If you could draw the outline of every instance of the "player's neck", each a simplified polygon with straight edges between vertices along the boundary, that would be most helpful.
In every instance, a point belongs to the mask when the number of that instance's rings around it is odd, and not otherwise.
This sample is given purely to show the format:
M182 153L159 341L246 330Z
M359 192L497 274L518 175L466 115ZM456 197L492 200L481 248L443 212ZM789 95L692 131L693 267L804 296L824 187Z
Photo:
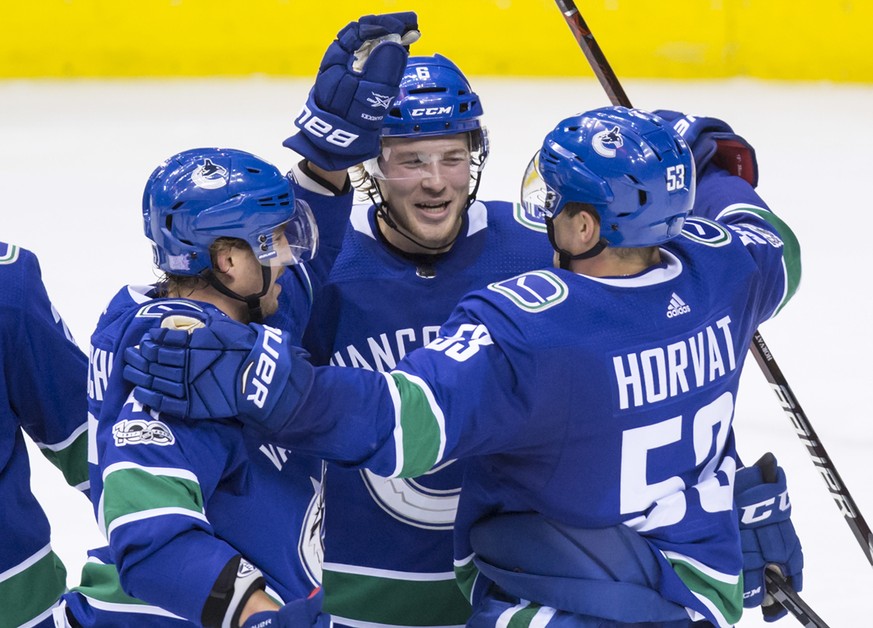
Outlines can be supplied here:
M181 294L171 291L166 295L171 298L183 298L205 303L212 305L220 310L230 318L238 322L247 323L249 318L247 307L244 302L233 299L219 292L210 286L201 288L197 288L187 294Z
M589 259L570 260L570 268L573 272L593 277L618 277L635 275L643 272L649 268L661 263L660 250L656 247L648 247L637 249L613 249L608 247L599 254Z

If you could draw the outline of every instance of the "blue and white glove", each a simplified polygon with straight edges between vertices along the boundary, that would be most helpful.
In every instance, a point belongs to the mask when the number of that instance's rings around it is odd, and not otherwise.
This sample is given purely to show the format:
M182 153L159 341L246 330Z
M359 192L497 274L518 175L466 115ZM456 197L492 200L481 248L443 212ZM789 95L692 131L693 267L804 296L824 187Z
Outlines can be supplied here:
M300 131L284 141L283 145L293 150L321 168L331 171L343 170L377 156L380 150L380 138L385 116L398 92L408 57L408 46L420 37L415 12L400 12L381 15L369 15L349 24L338 33L337 38L328 48L306 103L294 123Z
M665 120L685 139L693 153L698 180L710 162L734 175L745 179L752 187L756 187L758 182L758 170L755 150L744 138L734 132L726 122L716 118L696 116L670 110L654 110L653 113Z
M795 591L802 591L803 555L801 545L790 518L791 506L788 496L784 470L778 466L774 455L768 452L753 466L744 468L738 471L735 478L734 497L738 515L744 563L743 567L744 585L744 607L751 608L761 606L765 621L772 622L786 615L788 611L766 592L764 572L768 565L775 565Z
M256 613L250 616L240 628L329 628L331 616L321 613L321 608L323 595L320 588L314 591L308 598L295 600L285 605L277 611L265 611Z
M312 368L292 344L288 334L271 327L257 324L244 325L226 317L187 311L183 314L168 313L162 320L161 325L146 333L138 346L125 349L123 378L135 385L134 396L138 401L158 411L189 419L220 419L237 418L245 423L254 423L267 431L276 430L287 421L301 397L308 390L312 380Z

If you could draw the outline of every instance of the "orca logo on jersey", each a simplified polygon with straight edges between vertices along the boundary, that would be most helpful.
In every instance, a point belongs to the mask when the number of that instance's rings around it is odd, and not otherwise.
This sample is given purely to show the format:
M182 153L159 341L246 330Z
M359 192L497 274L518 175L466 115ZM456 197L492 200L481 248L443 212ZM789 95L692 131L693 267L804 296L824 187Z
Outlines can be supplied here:
M128 445L147 445L167 446L175 444L175 438L169 427L160 420L127 419L120 421L114 425L112 431L116 446L121 447Z
M263 409L270 391L269 387L272 382L276 372L279 353L273 345L277 347L283 343L281 332L277 329L264 324L261 336L261 350L258 354L257 358L252 360L246 367L243 373L242 380L243 385L242 389L244 393L250 388L248 384L254 389L252 393L246 395L246 399L251 402L259 409ZM254 372L251 377L248 376L254 365Z
M592 139L592 146L596 153L604 157L609 158L615 157L617 149L623 147L623 138L619 128L616 124L612 129L602 131L594 135Z
M212 160L207 158L191 175L192 182L198 187L206 189L218 189L228 184L228 170L222 166L215 164Z

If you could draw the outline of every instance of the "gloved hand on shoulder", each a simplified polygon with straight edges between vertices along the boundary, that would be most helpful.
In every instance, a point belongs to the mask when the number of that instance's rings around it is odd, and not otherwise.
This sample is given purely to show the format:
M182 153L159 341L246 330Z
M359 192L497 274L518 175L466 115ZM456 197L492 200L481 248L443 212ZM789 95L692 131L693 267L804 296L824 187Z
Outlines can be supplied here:
M691 149L694 156L698 181L706 167L710 162L736 176L743 178L753 187L757 187L758 177L758 170L755 150L744 138L734 132L730 125L720 119L692 115L670 110L654 110L653 113L668 122L685 140Z
M741 469L735 474L734 497L738 515L744 563L743 567L744 585L744 607L751 608L761 606L765 621L772 622L786 615L788 611L767 593L764 572L770 566L776 566L795 591L802 591L803 555L801 545L790 518L791 506L788 495L784 470L778 466L774 455L768 452L752 466Z
M342 29L327 50L306 103L295 121L299 131L284 141L283 145L295 151L316 165L328 171L343 170L378 155L385 116L397 95L408 57L408 46L420 37L415 12L400 12L387 14L364 16Z
M264 611L252 614L240 628L329 628L331 616L321 613L321 608L323 595L320 588L314 591L308 598L295 600L285 605L277 611Z
M153 409L187 419L238 419L245 423L253 423L270 433L284 423L312 382L312 367L292 344L288 334L272 327L253 323L245 325L224 316L187 311L183 314L169 313L162 318L161 325L146 332L139 345L125 350L123 377L136 386L132 394L137 400Z

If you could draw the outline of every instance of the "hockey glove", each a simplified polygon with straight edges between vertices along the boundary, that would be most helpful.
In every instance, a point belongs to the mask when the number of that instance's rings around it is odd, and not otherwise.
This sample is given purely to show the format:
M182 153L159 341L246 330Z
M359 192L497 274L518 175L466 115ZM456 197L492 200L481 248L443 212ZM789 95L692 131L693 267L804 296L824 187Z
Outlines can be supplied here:
M321 613L321 608L323 595L320 588L314 591L308 598L295 600L285 605L277 611L265 611L256 613L250 616L241 628L330 628L330 616Z
M253 423L268 431L284 424L311 383L313 369L291 344L289 336L274 328L257 324L244 325L226 317L187 313L165 316L159 328L154 328L144 335L139 345L125 350L124 378L136 386L133 393L138 401L156 410L189 419L237 418L244 423Z
M758 171L755 150L744 138L735 133L728 124L718 118L701 117L670 110L655 110L654 113L669 123L686 141L693 153L698 180L710 162L736 176L743 178L753 187L757 187Z
M753 466L741 469L736 474L734 492L738 515L744 563L743 567L744 585L744 607L751 608L761 605L765 621L772 622L786 615L787 610L767 593L764 578L764 570L769 565L776 565L792 587L798 592L802 590L803 555L801 545L790 518L791 507L788 496L784 470L778 466L775 457L768 452Z
M386 113L397 95L408 57L408 46L419 38L416 14L411 11L390 14L365 16L343 28L327 50L306 103L294 123L300 131L282 143L321 168L331 171L344 170L379 154L381 131Z

